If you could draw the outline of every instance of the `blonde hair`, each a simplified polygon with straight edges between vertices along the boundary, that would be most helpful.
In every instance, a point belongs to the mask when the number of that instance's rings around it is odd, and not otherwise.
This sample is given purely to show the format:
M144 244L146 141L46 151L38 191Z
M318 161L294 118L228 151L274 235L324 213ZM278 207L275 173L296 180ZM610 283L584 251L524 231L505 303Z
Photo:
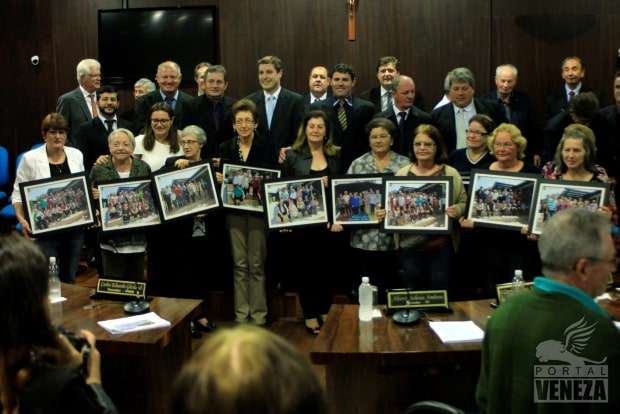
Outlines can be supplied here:
M505 132L509 133L512 141L517 147L518 153L518 159L522 159L525 158L525 152L527 145L527 140L522 134L519 128L512 124L506 123L502 123L494 129L489 139L488 143L488 147L490 154L495 155L494 150L494 146L497 135L501 132Z

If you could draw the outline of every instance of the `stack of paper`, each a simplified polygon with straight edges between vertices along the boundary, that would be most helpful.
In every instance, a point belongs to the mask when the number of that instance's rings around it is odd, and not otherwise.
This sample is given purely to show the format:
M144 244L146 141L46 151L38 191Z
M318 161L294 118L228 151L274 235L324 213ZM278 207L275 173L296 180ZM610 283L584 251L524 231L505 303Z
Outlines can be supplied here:
M168 327L171 325L170 322L160 317L155 312L151 312L146 314L98 322L99 325L112 334L122 334L152 329Z
M439 322L428 322L431 328L439 337L443 343L474 342L481 342L484 336L484 332L476 325L471 321L441 321Z

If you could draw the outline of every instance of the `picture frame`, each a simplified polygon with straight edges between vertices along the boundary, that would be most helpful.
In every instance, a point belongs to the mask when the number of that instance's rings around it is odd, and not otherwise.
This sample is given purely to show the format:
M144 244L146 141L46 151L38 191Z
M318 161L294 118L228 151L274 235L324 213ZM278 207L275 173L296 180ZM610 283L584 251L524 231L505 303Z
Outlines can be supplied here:
M608 203L609 195L609 185L605 183L593 182L585 182L541 179L537 184L535 206L531 216L530 227L531 233L538 235L542 234L545 222L558 212L567 208L586 208L592 211L596 211Z
M262 166L250 164L243 164L226 161L221 161L222 167L223 181L219 193L221 204L223 208L237 211L264 214L264 206L262 194L263 188L263 181L280 179L282 173L280 169L268 168Z
M161 213L161 218L164 222L203 213L220 207L220 204L215 184L213 171L209 162L205 161L191 164L188 168L160 170L152 174L156 197Z
M353 227L358 226L374 226L379 227L380 222L375 215L376 209L382 207L383 199L382 193L383 187L383 175L345 175L347 176L334 177L329 180L330 210L330 223Z
M381 226L386 232L412 233L419 234L447 234L451 232L452 222L446 211L453 201L453 182L451 176L429 177L391 176L383 178L383 205L385 206L386 214Z
M100 195L98 201L101 220L101 229L103 233L130 231L160 225L161 221L159 208L154 199L153 193L152 182L150 178L126 178L101 182L98 186Z
M95 218L92 200L85 171L60 178L43 179L20 183L19 186L22 199L22 205L33 236L38 236L87 226L95 223Z
M473 221L476 226L493 228L516 231L521 231L523 227L529 225L535 199L536 186L540 178L536 174L524 173L500 172L494 171L473 169L471 175L466 215L466 219Z
M320 176L311 176L307 177L291 179L289 178L263 182L263 199L267 230L272 230L324 224L328 222L328 203L327 192ZM301 197L297 196L300 191L302 193ZM295 201L293 205L292 201L293 197Z

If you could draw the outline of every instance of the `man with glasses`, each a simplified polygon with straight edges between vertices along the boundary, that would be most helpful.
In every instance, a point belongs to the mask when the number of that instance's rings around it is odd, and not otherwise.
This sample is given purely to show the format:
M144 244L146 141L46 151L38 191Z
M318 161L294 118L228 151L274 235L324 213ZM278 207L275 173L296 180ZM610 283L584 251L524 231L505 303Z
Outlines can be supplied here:
M74 146L77 139L78 128L81 124L98 117L98 112L96 90L100 87L101 81L101 65L96 59L82 59L76 67L78 87L71 91L64 94L58 98L56 112L60 113L67 120L69 145Z
M158 65L157 73L155 78L159 88L152 92L136 99L135 107L136 117L135 123L137 128L141 130L145 125L147 115L153 104L160 102L164 102L170 106L174 112L174 125L177 129L181 129L188 125L188 118L191 111L192 96L178 89L182 79L181 69L178 64L172 61L166 61Z
M566 209L556 214L546 223L538 244L544 276L535 278L532 290L514 294L503 303L487 323L482 352L482 363L477 392L477 402L482 413L516 413L535 412L539 413L618 412L620 393L620 335L609 314L594 299L606 290L610 274L616 270L616 253L611 234L610 217L584 209Z

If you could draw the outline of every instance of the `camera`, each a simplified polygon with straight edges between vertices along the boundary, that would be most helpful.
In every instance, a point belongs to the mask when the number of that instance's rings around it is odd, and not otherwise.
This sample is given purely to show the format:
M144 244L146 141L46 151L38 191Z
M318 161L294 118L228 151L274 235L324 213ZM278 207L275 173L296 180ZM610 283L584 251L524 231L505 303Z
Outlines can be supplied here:
M57 329L61 334L65 336L72 345L78 352L82 354L82 363L80 369L82 375L87 376L88 374L88 367L90 356L91 349L90 345L86 339L82 337L78 336L74 333L66 330L61 327Z
M38 55L34 55L30 58L32 66L36 66L39 65L40 61L40 59Z

